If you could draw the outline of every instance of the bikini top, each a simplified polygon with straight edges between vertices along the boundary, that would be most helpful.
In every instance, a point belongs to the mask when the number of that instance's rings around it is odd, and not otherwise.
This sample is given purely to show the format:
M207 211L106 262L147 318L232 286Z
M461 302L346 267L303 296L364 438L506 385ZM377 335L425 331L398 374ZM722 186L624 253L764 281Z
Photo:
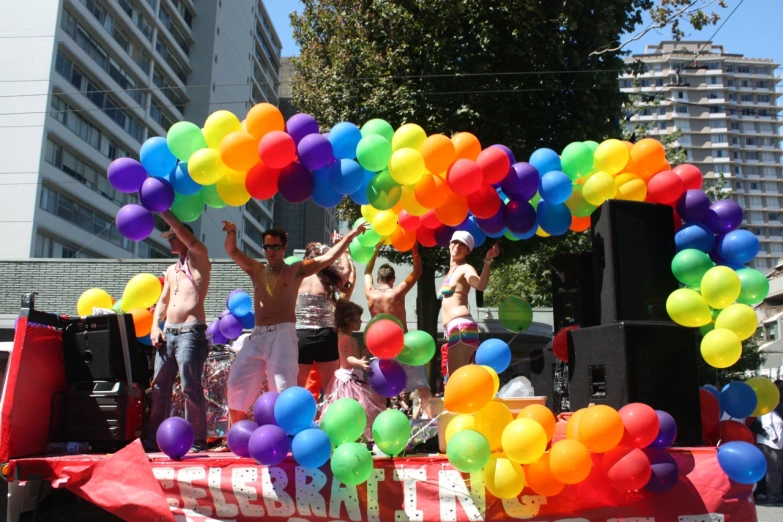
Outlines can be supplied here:
M456 293L460 295L467 295L467 293L459 292L455 292L456 281L453 287L449 280L453 274L449 273L444 279L439 290L438 295L438 299L442 299L452 297Z

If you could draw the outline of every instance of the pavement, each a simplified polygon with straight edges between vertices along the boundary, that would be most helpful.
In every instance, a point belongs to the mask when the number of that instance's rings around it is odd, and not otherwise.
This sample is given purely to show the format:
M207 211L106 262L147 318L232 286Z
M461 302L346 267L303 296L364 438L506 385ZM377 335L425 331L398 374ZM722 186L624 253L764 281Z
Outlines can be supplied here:
M757 514L758 522L779 522L783 521L783 504L777 503L779 504L769 504L757 505Z

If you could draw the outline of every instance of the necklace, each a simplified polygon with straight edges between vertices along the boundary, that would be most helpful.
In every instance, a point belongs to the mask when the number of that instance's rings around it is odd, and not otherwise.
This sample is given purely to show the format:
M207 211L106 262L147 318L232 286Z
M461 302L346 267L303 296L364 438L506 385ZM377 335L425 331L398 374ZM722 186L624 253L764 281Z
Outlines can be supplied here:
M277 279L275 281L274 285L273 285L270 290L270 287L268 279L268 274L265 270L264 274L265 276L265 285L267 292L270 296L273 296L277 285L280 279L282 274L278 275Z
M392 290L392 288L391 287L387 287L383 288L379 287L378 290L378 291L382 292L386 292Z

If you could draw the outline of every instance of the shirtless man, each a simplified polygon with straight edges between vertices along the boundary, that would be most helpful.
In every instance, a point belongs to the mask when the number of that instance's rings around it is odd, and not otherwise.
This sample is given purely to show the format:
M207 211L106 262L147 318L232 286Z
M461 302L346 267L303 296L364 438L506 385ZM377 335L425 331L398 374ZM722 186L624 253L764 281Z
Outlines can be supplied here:
M284 263L288 235L281 229L269 229L262 234L264 253L268 263L264 264L251 258L238 249L236 241L236 226L232 223L224 221L224 230L227 234L225 242L226 251L239 267L250 276L254 289L255 327L250 335L246 337L231 369L228 380L228 401L231 424L245 419L247 410L256 398L265 373L271 391L282 391L297 384L298 370L298 341L295 325L295 306L300 285L303 279L334 263L348 247L351 240L366 230L368 225L363 224L350 232L323 255L289 265Z
M393 315L401 321L404 331L407 332L407 321L405 303L405 297L417 282L422 272L421 259L416 245L413 249L413 270L401 284L394 288L395 276L394 268L388 264L384 264L379 268L377 278L378 288L374 287L372 274L377 256L383 244L379 243L373 255L366 266L364 278L365 295L372 318L381 313ZM403 364L407 379L406 390L411 391L418 390L422 407L427 416L431 417L430 402L432 395L427 381L426 372L423 366L410 366Z
M202 385L202 377L208 353L204 304L210 280L211 266L205 245L198 241L189 225L181 223L169 210L160 214L171 228L161 235L168 240L171 252L179 256L179 261L166 269L163 289L155 309L150 339L156 349L153 380L151 390L151 412L144 436L144 447L149 451L157 451L156 434L158 427L170 414L172 390L178 370L185 402L185 417L194 429L195 440L191 452L207 451L207 441L206 402ZM163 330L158 327L164 318L166 322Z

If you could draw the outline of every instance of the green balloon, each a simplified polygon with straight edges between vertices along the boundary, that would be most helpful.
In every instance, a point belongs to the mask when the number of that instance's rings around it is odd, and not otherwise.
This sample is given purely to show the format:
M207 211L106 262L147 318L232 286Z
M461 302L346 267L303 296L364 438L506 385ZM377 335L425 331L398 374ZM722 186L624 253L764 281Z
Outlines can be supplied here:
M449 461L457 470L467 473L481 471L488 462L490 457L490 446L486 438L481 434L473 430L462 430L452 436L447 446L447 456Z
M597 142L590 140L586 141L584 141L583 144L587 145L594 154L595 151L599 145Z
M385 319L393 321L401 327L404 332L405 328L401 320L395 316L391 314L384 313L380 313L371 318L371 319L367 324L364 331L366 333L372 325L377 321Z
M531 197L530 204L537 210L538 205L541 200L540 193L536 192L532 199Z
M190 122L184 121L180 121L171 126L168 131L166 139L169 148L173 155L183 162L187 162L192 154L199 150L207 147L204 136L200 128L196 125Z
M293 255L284 259L284 263L287 265L291 265L296 263L302 261L302 258L298 256Z
M504 237L505 237L511 241L518 241L521 239L520 238L513 235L514 234L507 230L504 233Z
M375 443L382 452L390 456L395 456L402 452L405 448L411 435L411 426L410 421L407 416L398 410L389 409L380 413L373 422L372 431L373 438Z
M428 363L434 355L436 350L436 345L435 341L429 333L421 330L415 330L406 333L404 337L404 344L403 349L397 357L397 360L410 366L421 366Z
M363 137L371 135L379 135L386 139L390 144L394 134L394 129L389 123L382 119L377 118L367 121L361 128L361 133Z
M217 191L217 184L210 185L204 186L200 189L199 194L204 204L210 207L215 208L223 208L227 205L220 196Z
M525 330L532 324L533 318L533 310L529 303L518 297L507 297L501 304L498 311L499 320L504 327L512 332L520 332Z
M121 313L122 311L122 299L119 299L112 305L111 310L117 313Z
M574 217L586 217L591 215L595 211L597 207L591 204L585 200L582 193L583 185L579 184L573 184L571 195L565 203Z
M715 329L715 322L711 322L707 324L700 327L699 328L700 333L703 337L704 336L711 331Z
M389 160L392 154L391 143L382 136L377 134L371 134L362 138L359 142L357 148L356 155L358 163L365 169L373 172L377 172L387 168Z
M381 236L376 232L371 225L370 228L356 238L361 245L368 248L374 249L377 244L381 239Z
M333 444L338 446L342 444L355 441L361 436L365 429L367 421L366 414L359 402L351 398L342 398L329 405L322 417L320 423L321 429L326 433Z
M562 171L574 181L589 173L593 168L593 151L587 144L580 142L573 142L564 148L561 155L561 159Z
M370 182L367 188L367 197L371 205L379 210L388 210L394 207L400 199L402 194L402 188L398 183L397 184L386 169L376 175Z
M372 247L366 247L359 242L358 238L354 238L349 244L349 248L351 256L356 263L365 264L370 260L372 256L374 251Z
M700 286L702 278L706 272L715 266L708 254L696 249L684 249L676 254L672 260L671 264L671 268L674 275L681 283L687 286L698 287Z
M339 445L334 451L331 457L330 465L334 477L344 484L349 485L357 485L366 481L372 473L373 467L373 461L372 456L366 446L362 444L354 442L350 442Z
M182 222L192 222L198 219L201 215L203 211L203 203L198 193L191 195L183 195L179 193L175 193L175 198L171 208L172 213Z
M741 290L736 302L751 306L760 303L765 299L769 292L769 282L764 274L757 270L752 268L743 268L736 271L741 283Z

